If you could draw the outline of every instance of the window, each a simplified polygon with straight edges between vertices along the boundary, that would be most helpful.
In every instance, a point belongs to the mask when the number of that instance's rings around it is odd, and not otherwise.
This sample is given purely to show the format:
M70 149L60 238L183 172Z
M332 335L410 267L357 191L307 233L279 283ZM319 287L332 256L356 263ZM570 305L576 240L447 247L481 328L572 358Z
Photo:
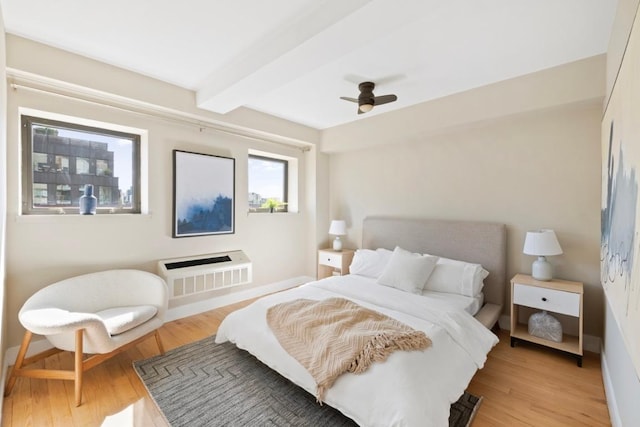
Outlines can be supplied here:
M77 157L76 160L76 173L79 174L90 174L90 160L85 158ZM36 154L38 153L33 153Z
M114 203L113 196L113 192L111 187L99 186L98 189L98 195L99 193L98 200L98 205L102 204L106 205Z
M36 171L41 171L39 172L47 171L51 168L48 161L48 157L46 153L33 153L32 157L33 161L33 170Z
M47 191L47 184L41 184L35 183L37 184L33 184L33 199L34 205L42 205L46 206L48 198Z
M72 198L71 197L71 189L70 185L63 184L59 185L56 185L56 204L60 206L64 206L71 205Z
M248 188L249 192L248 197L249 210L253 212L288 212L288 169L289 163L287 160L259 155L253 154L249 154L248 161Z
M140 159L141 139L139 134L130 133L82 125L74 123L22 115L23 173L23 214L79 213L79 201L87 184L93 185L98 199L97 213L141 213Z
M63 172L68 173L69 171L69 158L66 156L55 155L56 172Z
M104 160L97 160L96 163L96 175L99 176L109 176L111 175L110 170L108 166L108 162Z

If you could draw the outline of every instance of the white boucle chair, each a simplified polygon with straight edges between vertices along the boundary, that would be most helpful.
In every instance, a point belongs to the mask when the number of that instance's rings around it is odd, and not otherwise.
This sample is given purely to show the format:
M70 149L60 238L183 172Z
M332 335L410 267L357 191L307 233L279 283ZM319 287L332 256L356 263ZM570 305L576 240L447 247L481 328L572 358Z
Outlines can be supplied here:
M154 335L161 354L165 352L157 329L163 325L168 303L168 290L165 281L157 275L140 270L122 269L92 273L66 279L50 285L38 291L25 302L19 313L19 321L27 329L5 389L5 396L10 394L17 377L73 380L75 384L75 396L76 406L81 405L83 372ZM74 370L28 369L23 367L61 351L75 352ZM30 357L25 358L33 334L44 335L54 348ZM90 355L86 359L83 354Z

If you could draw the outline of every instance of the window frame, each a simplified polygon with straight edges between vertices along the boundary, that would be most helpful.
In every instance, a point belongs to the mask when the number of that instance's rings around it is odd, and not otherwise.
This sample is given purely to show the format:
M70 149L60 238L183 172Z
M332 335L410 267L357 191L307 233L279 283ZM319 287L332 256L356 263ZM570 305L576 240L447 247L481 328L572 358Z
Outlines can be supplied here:
M275 163L279 163L284 165L283 176L283 205L276 210L271 212L269 208L263 207L254 208L249 206L249 211L253 213L286 213L289 212L289 161L286 159L279 158L261 154L255 154L249 153L247 161L248 162L252 159L267 161ZM250 185L250 178L248 175L248 186ZM250 193L250 191L248 187L247 197Z
M142 208L142 159L141 155L142 147L142 135L138 133L121 131L104 127L86 125L74 122L67 118L69 121L53 119L27 114L20 114L22 157L21 161L22 173L22 183L21 187L22 203L21 215L56 215L61 214L80 215L79 207L72 204L68 206L61 205L46 207L33 206L34 183L33 156L33 125L39 125L76 131L127 139L132 140L132 183L133 193L130 207L97 207L96 214L142 214Z

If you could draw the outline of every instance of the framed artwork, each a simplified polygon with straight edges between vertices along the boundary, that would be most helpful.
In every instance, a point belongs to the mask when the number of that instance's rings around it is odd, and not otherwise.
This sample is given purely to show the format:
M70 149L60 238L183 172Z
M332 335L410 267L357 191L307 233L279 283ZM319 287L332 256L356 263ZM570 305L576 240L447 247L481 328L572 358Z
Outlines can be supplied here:
M601 281L607 298L639 379L640 377L640 200L639 196L640 160L640 123L638 119L640 111L640 76L637 71L640 63L640 29L634 27L602 121L602 198L601 221Z
M173 150L173 238L234 233L235 162L233 158L175 150Z

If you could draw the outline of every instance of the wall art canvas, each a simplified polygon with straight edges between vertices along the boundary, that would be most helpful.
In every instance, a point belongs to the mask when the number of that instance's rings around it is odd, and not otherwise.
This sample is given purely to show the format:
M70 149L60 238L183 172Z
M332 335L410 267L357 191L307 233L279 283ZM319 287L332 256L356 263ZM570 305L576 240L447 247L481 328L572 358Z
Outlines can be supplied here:
M640 32L634 27L623 61L604 115L602 126L602 198L601 221L601 281L607 298L619 327L638 376L640 379L640 215L638 182L640 169Z
M184 237L234 233L235 160L232 158L174 150L173 155L174 177L173 196L174 204L173 227L173 237Z

